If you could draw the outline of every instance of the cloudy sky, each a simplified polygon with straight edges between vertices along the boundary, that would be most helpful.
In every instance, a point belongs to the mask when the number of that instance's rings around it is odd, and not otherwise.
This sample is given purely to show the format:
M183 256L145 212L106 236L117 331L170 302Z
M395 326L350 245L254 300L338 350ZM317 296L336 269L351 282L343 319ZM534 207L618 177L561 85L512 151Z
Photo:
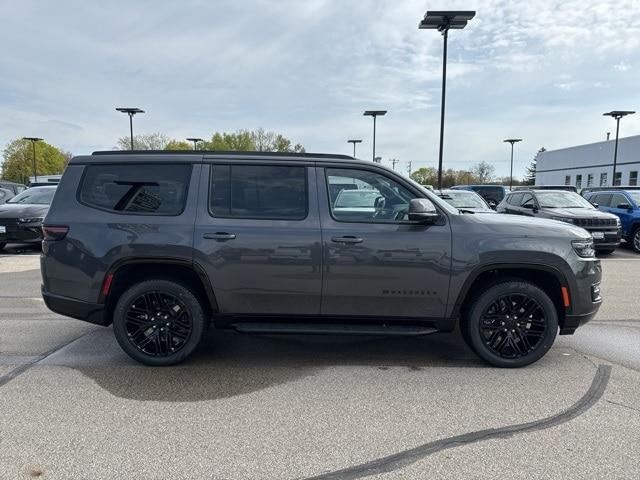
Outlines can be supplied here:
M0 146L20 136L38 136L77 155L114 146L118 137L128 133L127 118L113 109L117 106L137 106L148 112L135 118L136 133L160 131L172 137L210 136L212 132L261 127L280 132L315 152L351 153L347 138L363 138L358 157L371 158L371 118L361 116L364 109L386 109L390 112L378 122L377 152L386 160L396 157L404 171L408 160L416 167L437 165L442 37L436 32L416 29L426 9L476 9L477 15L465 30L450 33L444 167L464 168L483 160L493 163L499 175L509 174L509 152L503 138L520 137L525 140L516 147L515 173L519 176L541 145L549 149L603 140L607 131L615 131L613 121L601 115L610 109L640 110L640 1L508 1L496 0L454 1L393 0L190 0L172 1L0 0L3 23L0 32ZM640 134L640 114L623 119L621 136Z

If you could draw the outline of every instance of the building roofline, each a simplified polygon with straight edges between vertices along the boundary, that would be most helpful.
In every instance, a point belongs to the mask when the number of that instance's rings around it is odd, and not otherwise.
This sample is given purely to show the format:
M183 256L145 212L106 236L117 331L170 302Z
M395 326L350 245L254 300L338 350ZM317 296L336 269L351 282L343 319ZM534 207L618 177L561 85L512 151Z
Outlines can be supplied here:
M615 138L612 139L589 143L554 149L553 150L549 149L539 153L544 154L556 152L573 149L580 148L602 144L607 144L611 142L615 142ZM640 135L631 135L633 136L622 137L618 139L619 143L626 140L633 139L640 139Z

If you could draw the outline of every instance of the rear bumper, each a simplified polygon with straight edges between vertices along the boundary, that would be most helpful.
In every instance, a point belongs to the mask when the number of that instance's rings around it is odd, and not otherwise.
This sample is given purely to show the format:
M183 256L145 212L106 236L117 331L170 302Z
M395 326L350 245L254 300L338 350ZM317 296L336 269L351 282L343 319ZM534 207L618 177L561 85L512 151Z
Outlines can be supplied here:
M47 307L54 312L66 316L74 318L98 325L106 326L110 323L106 318L103 304L99 304L86 302L80 300L53 294L45 291L43 286L42 291L42 296Z

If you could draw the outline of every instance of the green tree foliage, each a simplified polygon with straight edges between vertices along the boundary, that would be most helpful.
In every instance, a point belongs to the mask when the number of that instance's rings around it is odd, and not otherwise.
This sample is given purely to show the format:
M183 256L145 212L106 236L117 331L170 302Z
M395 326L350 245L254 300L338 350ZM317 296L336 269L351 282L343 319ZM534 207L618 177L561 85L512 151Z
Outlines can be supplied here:
M134 150L164 150L170 140L168 136L159 132L155 132L148 134L142 134L134 135ZM116 148L119 150L130 150L130 136L125 136L118 139Z
M524 185L534 185L535 183L537 164L538 155L541 153L546 151L545 147L541 147L536 154L530 165L526 168L525 176L523 182Z
M20 183L28 183L28 177L34 175L33 164L33 151L32 142L20 139L15 139L5 146L3 153L3 178ZM36 173L39 175L45 175L62 174L71 156L69 152L64 152L54 146L42 141L36 142Z
M211 150L246 151L279 152L293 152L302 153L306 151L301 144L295 144L289 139L277 133L260 128L256 130L248 130L244 129L231 133L223 133L217 132L213 134L211 140L204 143L203 148Z
M437 182L437 173L436 169L429 167L422 167L415 171L410 174L410 178L422 185L435 185Z
M186 141L182 141L174 139L172 139L165 145L164 149L167 150L193 150L193 144Z

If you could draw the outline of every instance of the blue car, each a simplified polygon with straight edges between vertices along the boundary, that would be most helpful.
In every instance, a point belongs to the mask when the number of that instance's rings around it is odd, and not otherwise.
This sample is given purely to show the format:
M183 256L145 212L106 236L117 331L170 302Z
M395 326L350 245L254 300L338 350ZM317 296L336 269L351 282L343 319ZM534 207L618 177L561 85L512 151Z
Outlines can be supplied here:
M495 210L498 204L501 202L508 192L506 187L499 185L459 185L451 187L451 189L458 190L467 190L475 192L482 197L493 210Z
M622 236L631 246L635 252L640 253L640 189L610 188L612 189L599 189L595 191L590 191L583 194L585 198L593 204L598 205L598 209L607 212L615 214L620 218L622 230Z

